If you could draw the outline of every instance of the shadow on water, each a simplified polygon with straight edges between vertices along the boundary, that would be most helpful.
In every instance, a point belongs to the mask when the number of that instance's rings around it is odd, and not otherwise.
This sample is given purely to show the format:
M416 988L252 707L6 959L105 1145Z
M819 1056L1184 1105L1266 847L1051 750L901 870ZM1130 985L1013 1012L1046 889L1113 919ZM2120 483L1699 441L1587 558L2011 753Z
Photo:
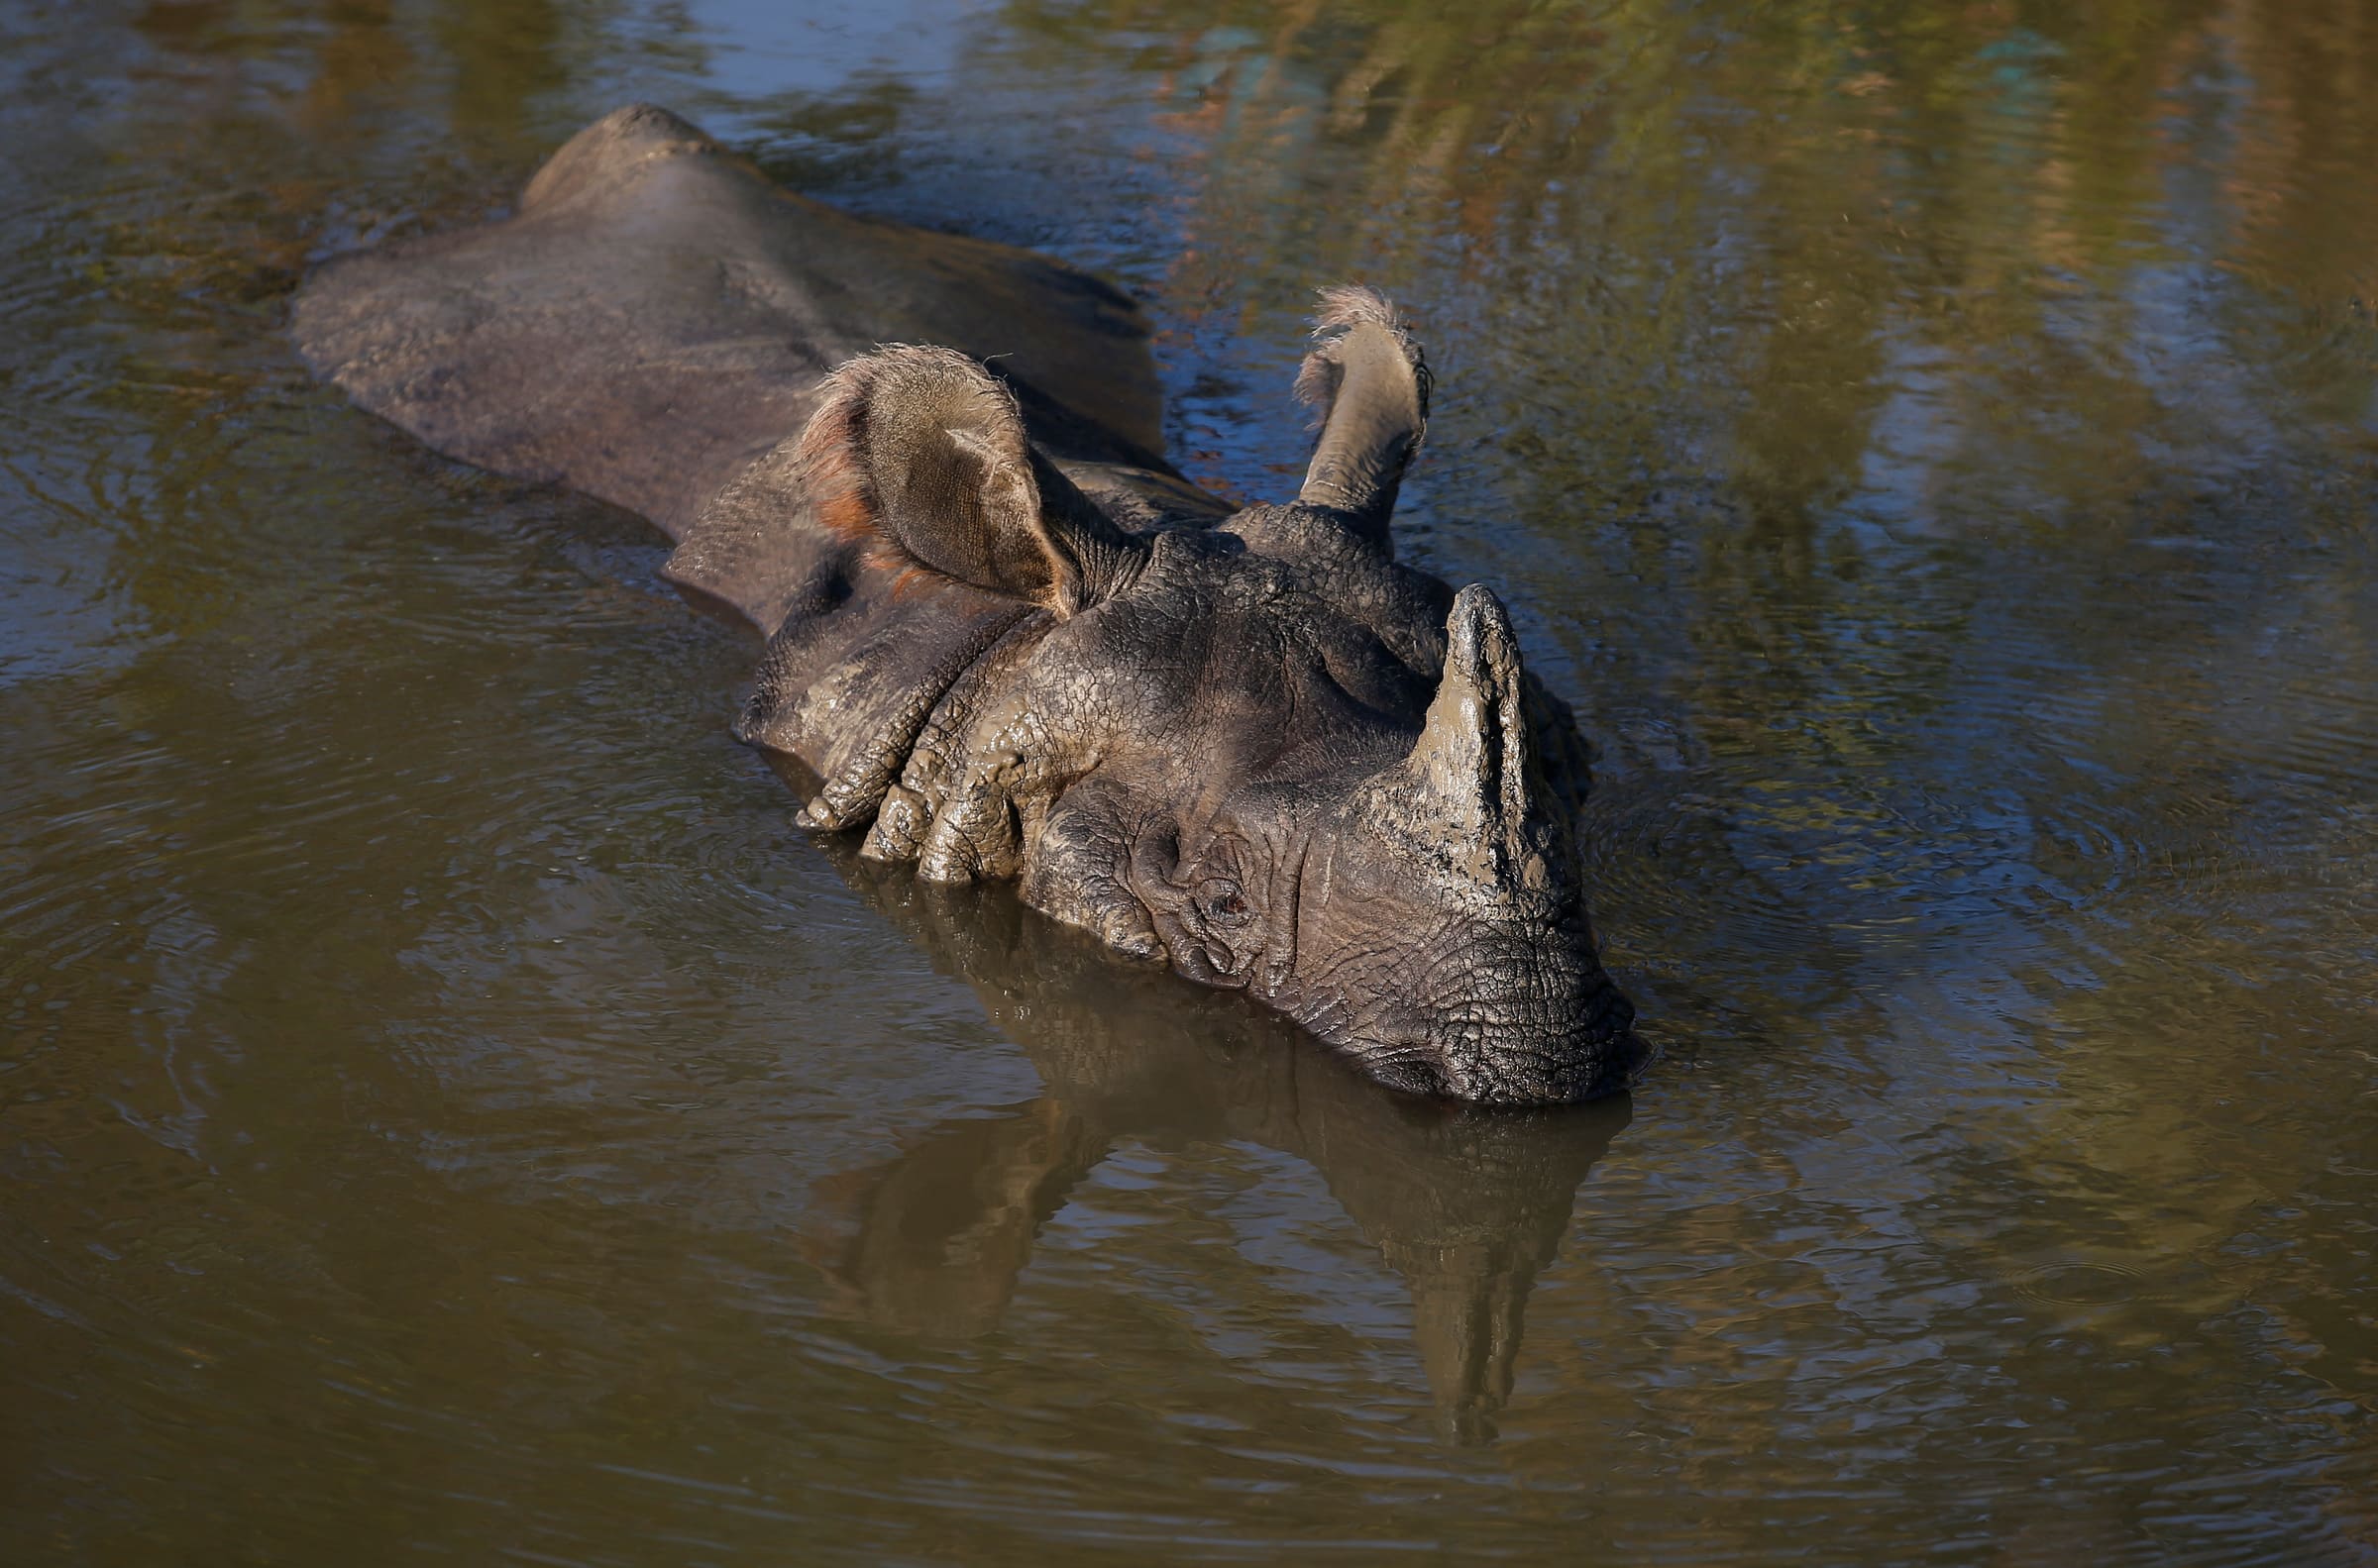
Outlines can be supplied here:
M1122 1145L1254 1144L1311 1164L1359 1231L1410 1290L1414 1337L1443 1431L1459 1441L1487 1440L1512 1388L1528 1296L1567 1232L1577 1188L1631 1117L1624 1097L1559 1111L1481 1113L1395 1095L1364 1079L1296 1029L1233 996L1192 992L1167 973L1136 969L1028 909L1005 887L934 888L908 871L861 860L844 840L821 840L828 857L872 905L975 991L995 1023L1027 1053L1043 1092L991 1114L948 1118L910 1138L897 1160L819 1181L816 1196L848 1219L842 1243L812 1246L845 1310L905 1334L973 1337L999 1325L1039 1231L1089 1174Z

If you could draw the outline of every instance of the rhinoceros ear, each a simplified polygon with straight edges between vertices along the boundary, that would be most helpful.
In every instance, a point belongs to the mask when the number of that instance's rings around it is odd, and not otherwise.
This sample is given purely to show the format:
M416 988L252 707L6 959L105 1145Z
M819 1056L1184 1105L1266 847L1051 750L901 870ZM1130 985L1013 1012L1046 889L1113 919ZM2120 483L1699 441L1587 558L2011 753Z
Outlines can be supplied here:
M1304 504L1335 510L1363 535L1386 547L1388 523L1402 474L1426 433L1431 377L1420 346L1389 299L1371 288L1348 286L1324 289L1314 332L1315 345L1302 364L1295 387L1299 399L1319 409L1322 429L1299 498Z
M974 362L951 349L890 346L841 366L822 384L823 400L802 435L798 458L803 481L821 522L839 534L870 540L884 564L952 579L1069 616L1095 598L1115 560L1131 544L1029 442L1014 395Z

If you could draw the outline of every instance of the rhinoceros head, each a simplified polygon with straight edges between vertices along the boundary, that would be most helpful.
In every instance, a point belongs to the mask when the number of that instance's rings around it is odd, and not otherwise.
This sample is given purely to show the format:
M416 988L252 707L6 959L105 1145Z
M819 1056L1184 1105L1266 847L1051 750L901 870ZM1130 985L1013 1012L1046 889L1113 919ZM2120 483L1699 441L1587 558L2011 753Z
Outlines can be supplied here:
M802 446L818 516L916 574L956 579L1044 610L962 701L963 736L928 788L895 788L869 839L869 854L915 860L930 880L1016 875L1031 905L1208 985L1237 989L1287 1013L1396 1087L1490 1103L1582 1099L1618 1087L1633 1064L1632 1009L1600 968L1579 883L1573 815L1585 787L1582 748L1567 710L1526 674L1505 608L1480 584L1459 591L1395 562L1388 526L1398 480L1426 422L1426 367L1384 299L1336 290L1300 384L1327 412L1313 464L1296 502L1247 508L1214 527L1133 531L1112 519L1030 441L1013 395L976 364L946 350L885 349L838 370Z

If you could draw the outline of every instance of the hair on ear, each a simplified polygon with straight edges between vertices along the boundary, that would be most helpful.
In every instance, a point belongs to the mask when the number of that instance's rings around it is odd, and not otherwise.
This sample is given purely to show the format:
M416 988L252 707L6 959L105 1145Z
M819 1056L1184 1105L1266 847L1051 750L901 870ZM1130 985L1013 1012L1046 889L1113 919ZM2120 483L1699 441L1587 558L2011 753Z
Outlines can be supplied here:
M1335 285L1318 290L1321 306L1313 320L1314 348L1304 357L1293 386L1294 398L1314 409L1313 429L1323 426L1345 378L1345 344L1352 329L1365 324L1380 328L1390 337L1410 370L1424 433L1433 378L1421 345L1391 298L1367 285Z

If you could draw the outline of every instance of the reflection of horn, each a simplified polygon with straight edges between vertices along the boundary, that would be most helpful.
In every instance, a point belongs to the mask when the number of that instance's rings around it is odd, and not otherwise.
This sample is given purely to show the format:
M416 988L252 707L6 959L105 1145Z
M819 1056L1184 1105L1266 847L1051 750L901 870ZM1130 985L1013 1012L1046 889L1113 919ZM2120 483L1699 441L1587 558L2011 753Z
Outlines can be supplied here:
M1469 1113L1445 1117L1406 1147L1362 1146L1331 1127L1330 1159L1316 1159L1335 1196L1411 1291L1414 1339L1442 1426L1465 1442L1493 1436L1493 1418L1511 1394L1526 1305L1539 1273L1553 1262L1569 1222L1574 1191L1591 1163L1629 1119L1623 1100L1557 1112L1526 1115ZM1386 1162L1401 1157L1404 1169L1391 1172Z
M1526 1300L1545 1258L1502 1259L1500 1248L1477 1244L1459 1248L1383 1247L1388 1262L1407 1280L1413 1300L1414 1337L1442 1423L1459 1440L1473 1441L1494 1436L1493 1418L1512 1391Z
M1366 1080L1286 1022L1231 994L1187 991L1171 978L1117 961L1080 934L1029 913L1005 887L940 889L888 874L822 839L855 886L976 989L993 1017L1028 1055L1047 1089L1042 1098L990 1118L943 1123L888 1169L858 1176L857 1234L836 1271L854 1309L906 1331L978 1332L991 1326L1013 1292L1036 1231L1109 1148L1126 1141L1153 1146L1259 1144L1311 1164L1363 1237L1407 1284L1414 1304L1414 1337L1442 1427L1464 1440L1485 1437L1510 1391L1526 1298L1566 1232L1578 1183L1628 1119L1624 1100L1541 1113L1461 1113L1400 1098Z
M1525 708L1524 679L1515 636L1501 602L1483 585L1471 584L1459 592L1448 622L1448 652L1440 684L1418 743L1375 801L1405 837L1451 873L1485 885L1542 892L1552 888L1544 841L1557 828L1558 812L1534 755Z

